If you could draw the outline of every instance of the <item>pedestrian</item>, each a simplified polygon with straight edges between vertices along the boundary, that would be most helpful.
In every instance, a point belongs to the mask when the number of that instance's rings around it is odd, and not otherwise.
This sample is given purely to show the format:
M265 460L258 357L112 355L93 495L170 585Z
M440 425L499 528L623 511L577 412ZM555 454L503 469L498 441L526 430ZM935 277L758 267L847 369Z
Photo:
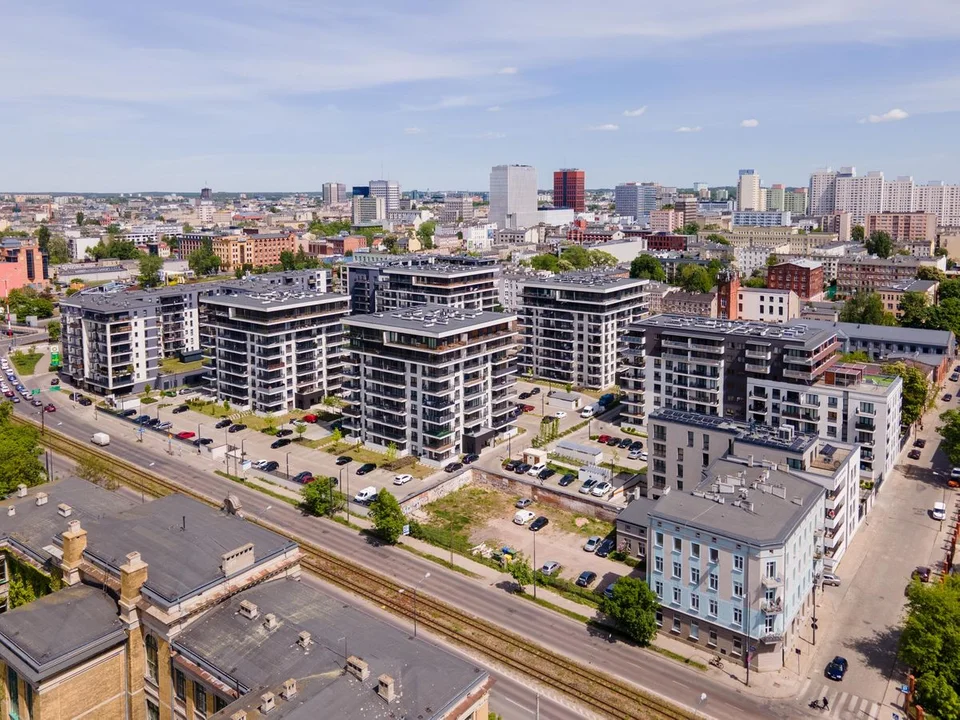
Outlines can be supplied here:
M824 710L828 710L829 709L828 705L828 701L827 697L823 697L822 702L822 706Z

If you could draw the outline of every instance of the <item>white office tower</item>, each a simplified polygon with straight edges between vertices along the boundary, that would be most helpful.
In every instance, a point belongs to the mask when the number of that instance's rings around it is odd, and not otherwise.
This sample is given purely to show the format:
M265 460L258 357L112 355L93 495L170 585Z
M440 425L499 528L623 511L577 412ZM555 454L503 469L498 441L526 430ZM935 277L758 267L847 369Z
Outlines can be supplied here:
M499 165L493 167L490 174L489 219L491 223L496 223L499 230L525 228L537 225L537 173L534 167L526 165Z
M765 202L761 199L760 176L752 169L740 169L737 191L737 206L738 210L745 211L749 210L754 211L765 209Z
M400 209L400 204L401 188L398 182L386 180L370 180L369 185L370 197L379 198L383 198L385 205L385 211L389 213Z

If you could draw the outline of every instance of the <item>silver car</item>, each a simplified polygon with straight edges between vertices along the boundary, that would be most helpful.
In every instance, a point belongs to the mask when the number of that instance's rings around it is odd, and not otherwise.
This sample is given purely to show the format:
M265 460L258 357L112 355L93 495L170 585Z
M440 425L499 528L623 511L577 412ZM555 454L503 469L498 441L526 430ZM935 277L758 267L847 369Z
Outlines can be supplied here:
M599 546L602 541L602 538L598 536L590 536L586 542L583 547L584 551L592 553L596 551L597 547Z
M833 573L829 572L824 572L822 576L822 584L825 586L841 586L841 578Z
M561 566L558 562L554 561L549 561L544 564L540 570L542 574L547 575L553 575L559 572Z

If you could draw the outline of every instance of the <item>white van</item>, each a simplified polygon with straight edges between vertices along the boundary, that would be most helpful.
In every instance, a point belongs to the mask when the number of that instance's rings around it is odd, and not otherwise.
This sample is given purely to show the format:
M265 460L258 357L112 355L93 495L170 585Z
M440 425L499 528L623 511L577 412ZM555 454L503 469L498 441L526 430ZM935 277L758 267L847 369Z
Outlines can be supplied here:
M536 515L535 513L529 510L519 510L515 515L513 521L516 524L521 525L525 525L529 521L533 519Z
M378 494L377 488L370 486L360 490L355 496L354 501L361 504L367 504L373 501Z
M580 417L586 419L594 417L598 413L600 412L600 408L598 404L593 404L583 408L580 413Z
M99 446L106 446L110 444L110 436L106 433L101 432L97 432L92 435L91 442Z

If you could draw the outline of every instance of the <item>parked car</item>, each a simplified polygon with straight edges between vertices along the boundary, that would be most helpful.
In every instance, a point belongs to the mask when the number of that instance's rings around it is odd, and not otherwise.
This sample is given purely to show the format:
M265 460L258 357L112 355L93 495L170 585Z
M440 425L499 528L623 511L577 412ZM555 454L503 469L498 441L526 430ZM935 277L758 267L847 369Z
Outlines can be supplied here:
M51 413L56 411L56 406L52 403L48 403L44 408L44 412L46 412Z
M926 440L922 438L918 438L914 441L913 446L919 448L924 448L926 444Z
M628 458L634 460L647 460L647 453L639 448L635 450L631 450L628 454Z
M598 481L594 478L588 478L581 486L579 489L579 493L583 494L587 494L592 491L592 490Z
M524 525L535 517L537 517L535 513L529 510L520 510L515 513L513 520L514 523L520 525Z
M562 419L566 417L567 413L564 411L556 411L555 416L558 419Z
M584 588L588 587L594 583L597 577L596 573L589 571L583 571L576 580L576 585Z
M536 409L533 405L525 404L523 405L522 406L522 411L527 413L532 412Z
M609 598L613 597L614 588L616 584L616 580L615 582L609 584L604 588L603 593L604 597Z
M611 404L615 399L614 394L610 393L602 394L598 401L599 404L605 406L605 407Z
M340 466L348 464L353 461L353 458L349 456L339 456L336 460L336 465Z
M908 458L915 460L919 460L921 456L921 451L917 449L913 449L908 452Z
M231 426L228 431L230 433L235 433L247 429L246 424L238 423Z
M194 446L205 446L209 445L213 443L213 438L201 437L193 441Z
M960 479L960 467L954 467L951 471L951 480L956 480Z
M556 471L548 467L540 471L537 476L541 481L547 480L551 477L556 474Z
M549 523L549 519L544 516L539 516L532 522L530 526L530 530L536 532L542 529Z
M316 414L306 414L302 419L303 422L312 424L317 423L319 419Z
M69 398L72 401L77 401L81 397L81 393L77 392L74 392L70 393Z
M292 481L302 484L306 484L314 480L313 474L309 471L302 471L293 477Z
M189 410L189 406L185 404L183 404L173 409L173 414L179 414L185 412Z
M444 468L445 471L449 473L455 472L463 468L463 464L460 462L452 462L447 464Z
M946 504L940 501L934 503L933 508L931 512L933 519L941 521L945 519L946 515Z
M636 440L638 441L633 441L629 447L631 451L643 449L643 445L642 441Z
M152 417L144 423L146 426L154 428L160 423L160 419L157 417Z
M216 429L222 429L228 427L232 424L232 420L228 418L224 418L216 423L215 426Z
M610 538L606 538L600 545L597 549L595 554L599 557L603 558L608 556L615 548L615 541Z
M291 443L291 440L287 438L280 438L271 443L271 449L278 449L283 447Z
M838 682L842 680L849 667L848 662L844 657L837 656L826 666L825 674L827 678Z
M601 497L605 495L612 490L612 486L609 482L601 481L594 486L591 491L591 495L597 497Z
M259 469L265 472L273 472L279 468L279 463L276 461L268 461L263 465Z
M605 444L611 439L611 436L607 434L602 434L597 437L597 441L600 443Z
M81 396L78 401L80 405L85 407L93 404L93 401L89 398L85 396Z
M470 464L480 459L478 454L470 453L463 456L462 461L465 464Z
M129 409L122 411L120 414L121 417L126 417L128 418L134 416L138 412L134 409Z
M948 393L942 397L943 402L948 402L952 400L952 394Z
M524 392L519 394L518 398L522 400L523 400L527 399L531 397L531 394L528 392Z
M824 572L822 576L822 584L825 586L840 586L841 582L841 578L837 575L833 573L829 572Z
M142 414L135 418L134 422L139 425L142 425L148 422L152 417L146 414Z
M409 474L400 474L395 476L393 483L395 485L403 485L413 480L413 476Z
M524 474L528 472L532 467L530 464L521 462L514 468L514 472L518 474Z
M563 475L559 481L559 485L562 487L566 487L570 485L578 478L575 474L567 474Z
M602 540L601 536L590 536L583 546L584 551L592 553L596 551Z
M515 507L519 509L523 509L527 507L533 503L533 499L529 498L521 498L515 503Z
M168 421L164 421L157 424L155 427L157 430L164 431L168 430L172 427L172 423Z
M360 490L354 498L354 501L361 504L370 504L377 498L378 492L375 487L371 486Z
M620 439L616 437L612 437L607 441L606 445L609 447L618 447L620 443Z
M931 573L931 569L928 567L917 567L913 572L911 576L923 582L929 582Z
M532 477L536 477L542 470L546 468L546 464L541 462L534 465L530 467L526 474Z
M251 464L254 469L261 469L269 462L265 459L261 459L253 462Z
M42 406L43 402L38 399L33 399L30 404L34 406L34 407L38 407Z
M504 470L512 472L516 469L517 465L519 465L521 461L517 460L512 460L512 459L503 464L503 468Z
M195 433L191 431L182 431L177 433L175 437L182 440L188 440L195 437Z
M357 469L356 474L361 476L373 471L377 467L375 463L365 463Z
M619 446L622 450L630 447L633 441L628 437L620 439Z
M293 430L289 429L281 429L276 432L276 437L283 438L288 437L293 434Z
M539 387L534 387L530 392L531 395L536 395L540 393L541 391Z
M540 570L542 574L547 575L553 575L559 572L561 565L556 561L548 561L544 563Z

